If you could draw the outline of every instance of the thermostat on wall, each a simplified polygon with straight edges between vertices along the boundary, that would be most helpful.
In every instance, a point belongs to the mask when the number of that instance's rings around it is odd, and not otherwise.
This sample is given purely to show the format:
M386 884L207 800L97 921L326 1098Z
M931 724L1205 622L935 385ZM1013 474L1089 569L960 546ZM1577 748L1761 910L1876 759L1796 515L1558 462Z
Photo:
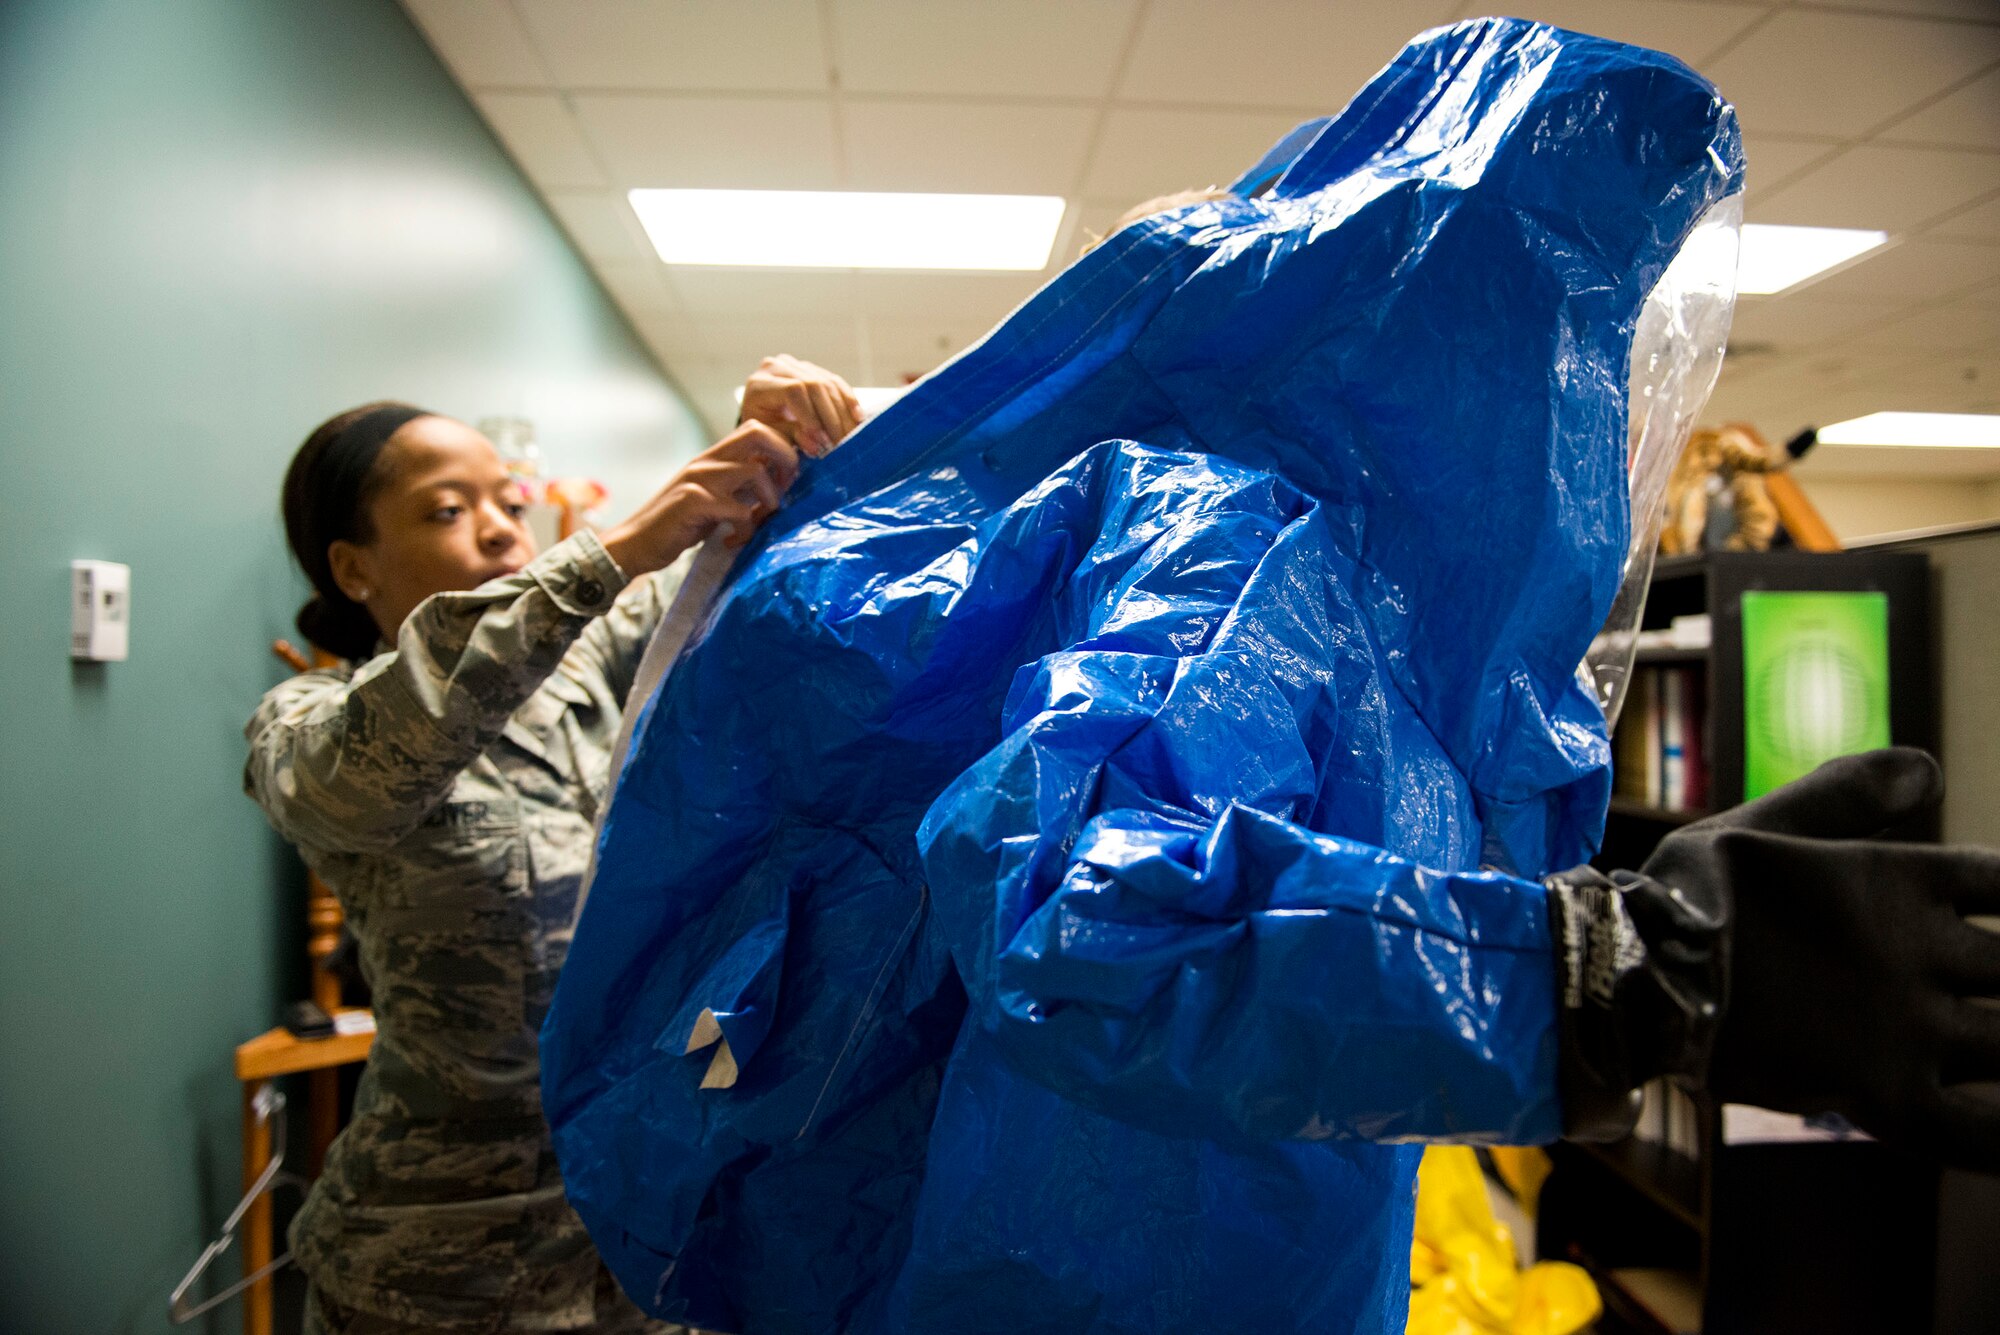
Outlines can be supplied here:
M128 657L130 586L130 569L127 565L105 561L77 560L72 562L72 659L90 661L123 661Z

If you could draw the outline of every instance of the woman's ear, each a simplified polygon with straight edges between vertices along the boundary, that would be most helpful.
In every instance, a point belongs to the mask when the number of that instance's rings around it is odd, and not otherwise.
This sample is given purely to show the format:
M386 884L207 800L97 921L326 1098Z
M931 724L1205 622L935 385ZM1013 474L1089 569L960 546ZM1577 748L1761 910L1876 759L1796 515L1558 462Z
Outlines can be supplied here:
M335 583L346 597L357 603L366 605L379 585L374 578L373 562L370 553L351 541L341 539L333 542L328 549L330 570Z

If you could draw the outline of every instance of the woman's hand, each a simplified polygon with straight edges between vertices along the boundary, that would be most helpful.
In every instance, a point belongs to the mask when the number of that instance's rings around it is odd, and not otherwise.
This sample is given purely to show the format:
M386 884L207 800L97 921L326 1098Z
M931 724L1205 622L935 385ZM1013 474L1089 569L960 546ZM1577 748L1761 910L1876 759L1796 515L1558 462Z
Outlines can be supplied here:
M739 422L759 421L783 434L798 449L815 459L826 454L861 422L860 405L846 381L828 370L787 355L765 358L745 382Z
M666 566L689 548L701 542L720 525L732 526L728 546L739 547L747 542L759 524L775 510L800 469L798 453L785 437L759 420L741 426L692 461L636 513L601 536L606 550L631 579Z

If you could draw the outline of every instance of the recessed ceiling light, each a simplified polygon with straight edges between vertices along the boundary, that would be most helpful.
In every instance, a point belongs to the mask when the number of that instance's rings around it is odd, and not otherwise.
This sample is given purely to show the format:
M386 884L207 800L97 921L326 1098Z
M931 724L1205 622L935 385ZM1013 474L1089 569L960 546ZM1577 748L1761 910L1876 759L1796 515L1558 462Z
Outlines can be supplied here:
M1990 415L1908 412L1878 412L1822 428L1817 433L1820 443L1840 445L1910 446L2000 448L2000 416Z
M1737 292L1747 295L1777 294L1820 274L1847 263L1885 244L1889 236L1884 231L1745 223L1742 230Z
M634 189L628 197L662 261L678 265L943 270L1040 270L1047 264L1064 211L1064 199L1051 196L745 190Z

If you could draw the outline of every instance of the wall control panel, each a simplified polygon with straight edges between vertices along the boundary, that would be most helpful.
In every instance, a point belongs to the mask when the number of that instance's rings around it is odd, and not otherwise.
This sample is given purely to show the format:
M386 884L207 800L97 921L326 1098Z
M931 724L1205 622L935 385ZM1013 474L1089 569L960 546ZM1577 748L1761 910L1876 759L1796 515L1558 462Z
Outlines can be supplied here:
M123 661L128 657L130 608L130 567L120 563L91 560L72 561L72 659L87 661Z

